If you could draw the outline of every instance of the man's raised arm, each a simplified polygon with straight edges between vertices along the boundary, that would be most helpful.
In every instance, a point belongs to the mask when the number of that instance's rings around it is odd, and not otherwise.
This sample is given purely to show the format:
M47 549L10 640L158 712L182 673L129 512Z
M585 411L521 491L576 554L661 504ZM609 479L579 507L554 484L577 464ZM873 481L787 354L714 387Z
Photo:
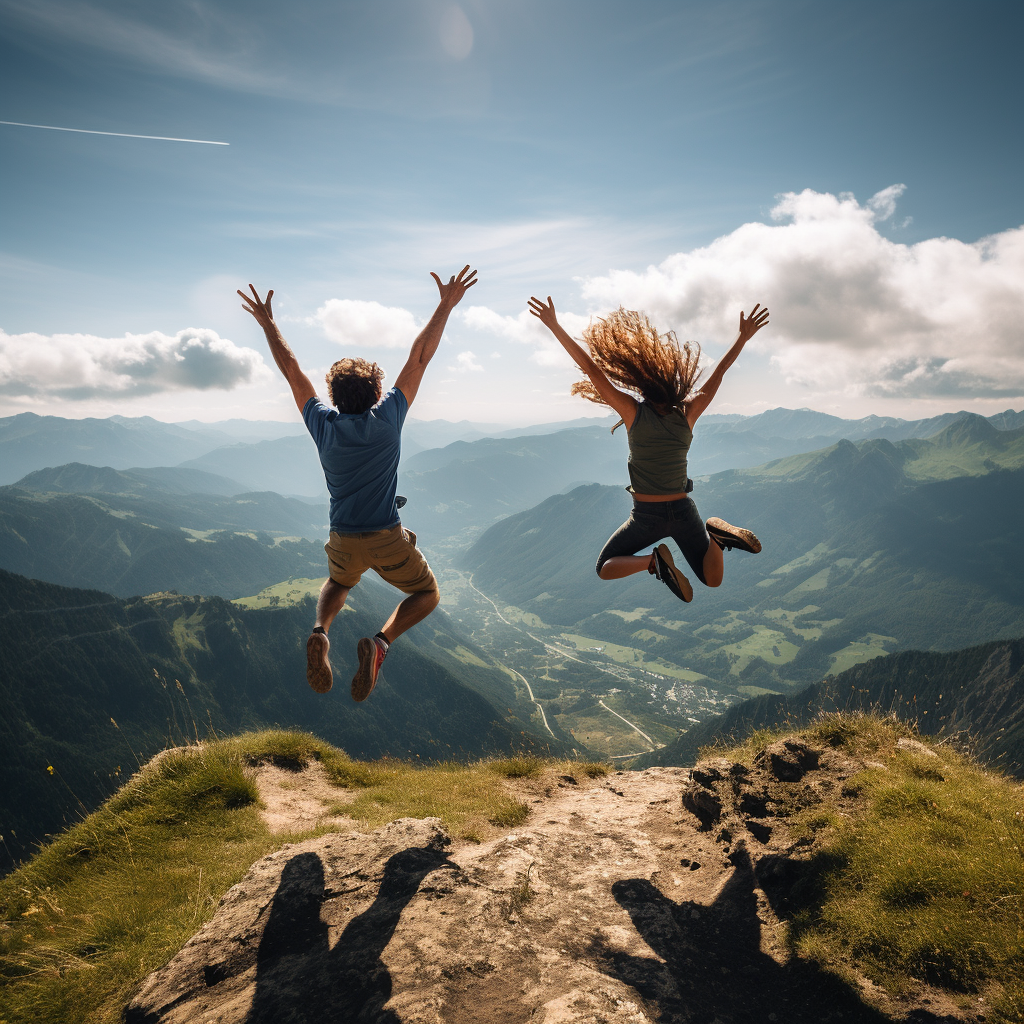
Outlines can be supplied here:
M436 273L430 272L439 289L440 301L430 320L414 341L407 361L396 381L396 386L406 398L407 403L411 405L417 394L425 369L436 352L441 340L449 315L468 289L477 282L476 273L467 264L457 276L452 276L447 284L443 283Z
M273 318L271 303L273 290L268 291L265 301L260 299L254 286L250 284L254 299L240 290L236 291L246 304L241 307L253 316L263 329L271 352L277 365L290 385L295 402L301 414L309 398L316 397L316 392L310 380L302 370L292 350L283 337Z

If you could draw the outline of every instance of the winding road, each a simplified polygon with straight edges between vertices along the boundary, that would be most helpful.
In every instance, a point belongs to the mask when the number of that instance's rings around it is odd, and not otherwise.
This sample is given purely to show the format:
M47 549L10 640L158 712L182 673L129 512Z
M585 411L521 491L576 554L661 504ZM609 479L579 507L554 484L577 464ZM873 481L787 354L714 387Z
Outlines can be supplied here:
M472 575L459 572L460 577L466 580L473 591L490 605L500 620L507 625L523 633L548 650L568 659L595 669L619 679L618 673L578 657L565 648L547 641L519 625L508 620L502 613L494 601L475 586ZM612 709L599 699L598 702L602 708L621 720L646 740L651 746L652 751L662 746L655 741L646 733L622 715ZM510 668L522 681L526 687L531 701L539 710L545 727L551 735L555 736L548 722L542 705L536 699L529 682L524 675L514 668ZM637 755L618 755L619 758Z

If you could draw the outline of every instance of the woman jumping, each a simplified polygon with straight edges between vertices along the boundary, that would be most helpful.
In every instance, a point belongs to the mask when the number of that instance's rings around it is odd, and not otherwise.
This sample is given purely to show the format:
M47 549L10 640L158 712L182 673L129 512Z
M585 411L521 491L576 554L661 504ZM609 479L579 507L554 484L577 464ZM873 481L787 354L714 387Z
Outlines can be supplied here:
M588 378L573 385L572 393L614 409L627 429L629 448L628 468L634 505L629 518L608 540L598 558L596 569L601 579L618 579L647 570L665 583L675 596L689 603L694 592L687 578L674 564L668 545L658 544L649 555L636 553L666 537L674 539L694 574L706 586L719 587L724 575L723 550L734 548L757 553L762 545L750 530L735 527L718 518L709 518L705 527L691 498L692 483L687 476L687 456L695 423L716 395L726 371L735 361L748 340L768 322L768 310L756 305L748 318L741 311L738 337L698 392L693 391L699 376L699 346L680 345L672 332L660 336L644 313L621 309L589 325L583 334L589 353L560 327L550 295L546 303L531 296L529 310L549 329Z

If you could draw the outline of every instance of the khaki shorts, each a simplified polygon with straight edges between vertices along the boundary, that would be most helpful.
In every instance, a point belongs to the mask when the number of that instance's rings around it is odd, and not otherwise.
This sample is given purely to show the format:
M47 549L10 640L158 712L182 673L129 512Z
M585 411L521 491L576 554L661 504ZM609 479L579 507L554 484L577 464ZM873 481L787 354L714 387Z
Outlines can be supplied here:
M343 534L331 532L325 548L328 557L330 578L339 584L348 587L356 586L366 569L372 568L387 582L405 593L414 593L438 589L436 580L425 558L416 546L416 535L399 524L389 529L369 533Z

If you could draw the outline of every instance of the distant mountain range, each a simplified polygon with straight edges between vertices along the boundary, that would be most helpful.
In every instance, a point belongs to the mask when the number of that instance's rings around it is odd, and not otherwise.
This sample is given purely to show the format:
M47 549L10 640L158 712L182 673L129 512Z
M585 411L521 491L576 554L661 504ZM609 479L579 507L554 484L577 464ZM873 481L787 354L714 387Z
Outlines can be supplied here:
M165 747L211 735L274 727L310 730L359 758L463 759L522 750L564 755L568 750L557 741L544 742L531 734L528 722L505 711L512 689L509 678L461 636L442 612L413 629L391 648L379 687L365 704L354 704L348 692L357 640L378 630L391 608L391 594L371 584L361 588L331 629L331 655L337 686L327 695L315 695L306 684L304 644L313 620L313 602L277 609L249 611L217 598L157 597L124 601L100 592L63 588L0 571L0 696L3 757L0 761L0 813L7 853L19 854L100 804L139 763Z
M220 423L163 423L148 417L75 420L26 413L0 419L0 484L13 483L32 471L76 462L121 470L185 465L238 481L246 490L319 497L325 494L316 453L298 418L284 422L231 420ZM840 438L856 441L875 437L896 441L928 437L969 414L960 412L914 421L872 416L852 421L809 410L774 409L751 417L710 414L702 418L691 464L691 475L704 475L732 468L743 468L823 447ZM565 433L571 430L607 431L615 417L600 417L514 428L484 423L408 420L404 434L404 455L407 462L424 450L497 439L510 440ZM579 472L564 477L556 492L576 482L604 482L603 466L616 458L619 448L614 444L579 466ZM988 418L1000 431L1024 427L1024 412L1007 411Z
M656 765L693 765L703 748L747 736L756 729L797 728L824 713L836 711L879 711L914 723L923 734L958 737L985 760L1019 778L1024 778L1024 639L992 643L947 653L907 651L869 661L790 695L764 695L736 705L723 714L705 719L664 747L631 763L631 767L640 768Z
M1024 634L1024 520L1016 514L1024 495L1024 430L998 431L978 416L956 421L931 440L839 442L825 450L749 470L732 470L701 481L693 495L701 512L752 528L765 545L761 555L727 554L725 585L714 591L697 584L694 602L684 605L646 573L620 581L598 581L593 567L603 542L629 513L630 497L618 488L588 486L549 498L533 509L504 519L485 532L460 560L483 590L572 635L595 637L640 649L707 676L709 686L785 690L879 654L910 647L945 649Z

